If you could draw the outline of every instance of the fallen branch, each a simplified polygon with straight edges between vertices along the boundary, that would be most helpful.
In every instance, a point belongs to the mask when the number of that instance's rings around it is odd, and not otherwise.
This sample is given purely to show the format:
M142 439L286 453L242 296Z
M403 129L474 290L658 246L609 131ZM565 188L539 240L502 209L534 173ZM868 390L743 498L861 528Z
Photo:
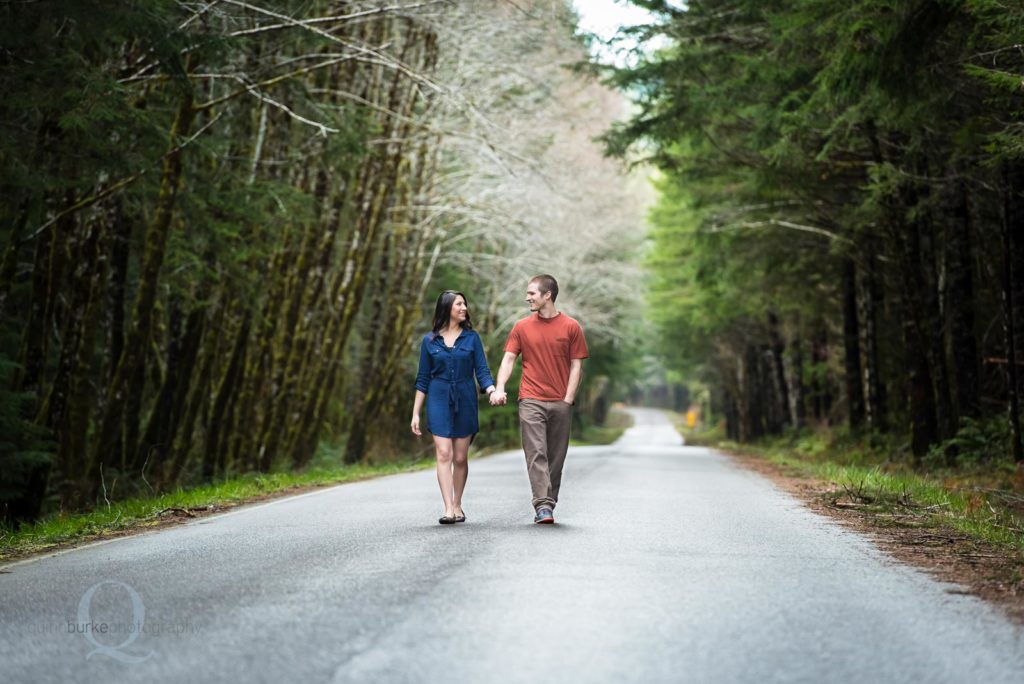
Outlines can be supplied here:
M185 515L189 517L196 517L196 514L192 512L192 510L186 508L174 507L169 507L160 511L155 515L161 516L169 512L175 513L179 513Z

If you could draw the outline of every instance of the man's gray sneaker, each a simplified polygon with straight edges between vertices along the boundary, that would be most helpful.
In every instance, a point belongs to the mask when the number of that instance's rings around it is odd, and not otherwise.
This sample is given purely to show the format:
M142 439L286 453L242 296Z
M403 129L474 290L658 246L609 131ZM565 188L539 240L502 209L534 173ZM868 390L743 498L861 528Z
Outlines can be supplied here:
M551 524L555 523L552 509L546 507L542 507L537 510L534 522L538 524Z

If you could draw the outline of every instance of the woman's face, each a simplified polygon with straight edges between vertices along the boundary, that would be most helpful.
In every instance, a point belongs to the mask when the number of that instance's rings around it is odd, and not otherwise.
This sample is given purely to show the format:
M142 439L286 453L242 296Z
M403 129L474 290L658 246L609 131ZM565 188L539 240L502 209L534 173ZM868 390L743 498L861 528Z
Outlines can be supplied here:
M468 313L468 306L465 300L461 295L457 295L452 304L449 314L451 322L462 323L467 319Z

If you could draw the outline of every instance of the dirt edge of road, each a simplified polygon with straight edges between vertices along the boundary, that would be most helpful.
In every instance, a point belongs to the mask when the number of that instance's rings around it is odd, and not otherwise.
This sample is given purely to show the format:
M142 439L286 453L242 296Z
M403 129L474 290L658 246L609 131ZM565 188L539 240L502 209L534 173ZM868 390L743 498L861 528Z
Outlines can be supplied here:
M812 510L836 520L848 527L866 535L886 554L925 571L942 581L958 585L962 590L950 589L951 593L963 593L979 597L998 607L1015 623L1024 626L1024 557L1012 550L973 539L947 526L915 526L911 520L901 521L898 515L867 510L852 503L843 503L841 487L829 481L789 474L780 466L753 455L720 450L743 467L765 476L777 486L801 501Z

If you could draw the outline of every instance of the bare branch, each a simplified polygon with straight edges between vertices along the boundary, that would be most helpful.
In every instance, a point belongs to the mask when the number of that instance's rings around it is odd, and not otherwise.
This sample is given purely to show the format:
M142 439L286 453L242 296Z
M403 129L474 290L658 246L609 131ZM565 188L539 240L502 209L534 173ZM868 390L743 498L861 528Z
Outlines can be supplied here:
M181 150L191 143L212 126L224 115L222 111L183 142L167 152L156 160L149 166L114 183L95 195L79 200L67 208L59 212L40 226L28 236L22 240L22 245L34 239L45 230L53 225L62 218L93 205L127 186L157 166L167 157Z
M819 227L800 224L789 221L778 219L769 219L764 221L744 222L721 226L717 225L710 228L709 232L715 233L738 229L751 228L758 228L766 226L777 226L799 231L823 236L835 241L847 244L853 244L851 240L835 233Z
M320 24L339 23L389 13L399 13L439 4L449 4L454 0L431 0L426 2L422 2L409 5L395 5L387 7L382 7L356 12L350 14L291 21L232 32L227 35L234 37L251 35L288 28L294 28L298 25L305 26L314 26Z
M326 61L318 64L300 69L254 84L245 84L240 76L235 79L243 82L243 88L216 99L195 106L195 110L201 111L235 98L246 93L252 93L256 89L269 87L298 76L304 75L354 58L353 54Z
M314 26L280 13L239 0L223 0L224 2L275 18L285 23L305 30L320 36L327 40L344 46L354 50L361 54L371 55L379 59L384 66L399 71L414 81L426 86L435 91L441 93L445 90L428 78L415 72L398 60L376 49L363 47L350 42Z

